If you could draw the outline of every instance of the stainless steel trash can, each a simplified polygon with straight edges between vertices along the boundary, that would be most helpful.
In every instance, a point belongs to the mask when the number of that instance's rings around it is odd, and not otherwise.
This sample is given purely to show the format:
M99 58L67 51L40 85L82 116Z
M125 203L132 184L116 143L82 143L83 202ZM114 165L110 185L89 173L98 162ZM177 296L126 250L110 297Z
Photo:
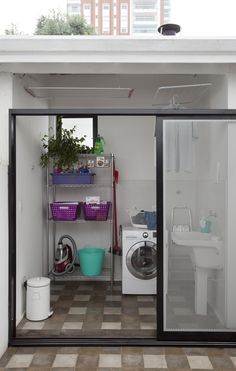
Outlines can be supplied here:
M49 317L52 313L50 310L50 279L46 277L35 277L27 280L26 293L26 318L31 321L40 321L45 319Z

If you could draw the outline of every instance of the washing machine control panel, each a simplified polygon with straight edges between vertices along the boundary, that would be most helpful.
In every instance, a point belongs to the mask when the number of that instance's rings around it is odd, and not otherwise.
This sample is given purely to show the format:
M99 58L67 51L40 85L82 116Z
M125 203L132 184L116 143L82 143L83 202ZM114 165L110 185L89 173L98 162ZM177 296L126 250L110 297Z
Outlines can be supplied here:
M147 232L143 232L143 236L142 234L143 238L147 239L145 238L148 238L148 233Z

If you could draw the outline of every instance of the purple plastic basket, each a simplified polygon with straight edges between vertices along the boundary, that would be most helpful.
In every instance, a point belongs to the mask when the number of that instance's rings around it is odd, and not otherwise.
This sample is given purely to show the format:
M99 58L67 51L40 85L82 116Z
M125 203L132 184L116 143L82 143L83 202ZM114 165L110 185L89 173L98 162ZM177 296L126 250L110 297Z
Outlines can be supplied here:
M53 173L52 176L52 183L55 184L91 184L93 181L93 176L96 174L87 173L89 174L79 174L67 173L61 174Z
M55 202L50 204L51 211L53 220L57 220L72 221L77 219L79 215L80 211L80 205L79 203L61 202Z
M83 209L84 219L87 220L92 220L103 221L107 220L110 206L111 206L111 202L108 201L108 202L100 204L89 204L83 203Z

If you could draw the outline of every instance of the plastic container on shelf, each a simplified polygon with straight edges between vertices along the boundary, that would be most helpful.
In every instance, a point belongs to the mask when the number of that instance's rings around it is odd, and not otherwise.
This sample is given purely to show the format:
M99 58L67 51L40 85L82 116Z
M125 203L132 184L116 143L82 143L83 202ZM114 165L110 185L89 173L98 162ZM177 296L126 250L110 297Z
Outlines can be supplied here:
M111 202L109 201L107 202L106 202L98 204L86 204L85 201L82 205L84 218L86 220L91 220L104 221L108 219L109 210L111 205Z
M104 262L105 252L104 248L92 247L85 247L87 248L82 248L78 250L78 255L80 267L81 274L85 276L97 276L101 274L103 269Z
M52 184L89 184L93 183L93 181L95 173L76 174L72 173L61 173L63 174L57 173L53 173L52 176Z
M50 206L53 220L58 220L71 221L75 220L79 217L80 211L80 203L78 202L53 202L55 203L50 203Z

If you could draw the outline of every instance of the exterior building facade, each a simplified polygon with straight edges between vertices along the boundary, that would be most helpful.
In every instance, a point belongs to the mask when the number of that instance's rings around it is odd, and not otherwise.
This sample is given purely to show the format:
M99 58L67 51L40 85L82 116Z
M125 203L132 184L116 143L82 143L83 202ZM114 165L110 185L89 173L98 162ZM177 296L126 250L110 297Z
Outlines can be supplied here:
M67 0L67 15L73 15L80 14L85 19L87 23L93 26L97 35L117 35L144 34L152 34L156 33L158 26L161 24L169 22L170 18L171 4L170 5L171 0Z

